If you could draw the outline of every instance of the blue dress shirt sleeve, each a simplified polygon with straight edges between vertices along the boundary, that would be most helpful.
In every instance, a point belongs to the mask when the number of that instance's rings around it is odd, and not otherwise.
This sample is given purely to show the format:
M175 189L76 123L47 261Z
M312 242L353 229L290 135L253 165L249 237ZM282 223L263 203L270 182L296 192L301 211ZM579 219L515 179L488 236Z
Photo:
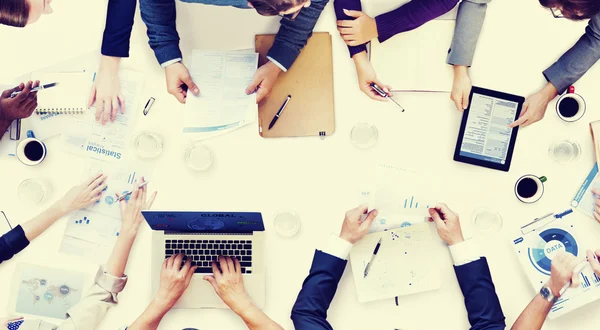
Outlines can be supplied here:
M16 254L22 250L29 245L29 241L25 235L24 231L20 225L19 225L0 237L0 263L10 259Z
M136 7L136 0L109 0L106 21L101 50L102 55L117 57L128 57L129 55L130 39L133 26Z

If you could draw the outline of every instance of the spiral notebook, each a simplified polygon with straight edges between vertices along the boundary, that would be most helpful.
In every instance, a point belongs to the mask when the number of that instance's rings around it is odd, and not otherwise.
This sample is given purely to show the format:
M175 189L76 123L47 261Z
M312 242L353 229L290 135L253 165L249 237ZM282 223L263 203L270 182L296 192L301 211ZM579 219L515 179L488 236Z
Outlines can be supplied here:
M38 106L35 110L36 114L61 113L82 113L87 107L87 103L92 81L92 74L85 72L51 73L40 72L32 74L32 80L39 80L41 84L45 84L57 82L57 86L38 92Z

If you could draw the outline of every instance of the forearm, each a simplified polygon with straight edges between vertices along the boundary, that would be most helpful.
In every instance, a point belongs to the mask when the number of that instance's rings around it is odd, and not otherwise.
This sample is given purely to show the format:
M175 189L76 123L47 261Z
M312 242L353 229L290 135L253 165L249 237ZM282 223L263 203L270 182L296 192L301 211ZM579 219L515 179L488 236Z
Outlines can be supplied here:
M334 0L334 8L337 20L354 20L355 18L349 16L344 13L344 9L349 10L362 11L361 0ZM353 57L356 53L366 52L366 44L356 46L348 46L350 57Z
M153 300L142 314L132 325L127 328L129 330L156 330L158 327L162 319L170 309L170 307L162 305Z
M487 7L487 2L492 0L465 0L460 3L457 16L453 39L447 59L447 63L453 65L471 66L479 37L484 23Z
M67 211L59 209L57 206L52 206L34 218L28 221L21 225L24 231L27 238L30 242L37 237L60 218L68 213Z
M106 56L123 57L129 57L129 46L132 28L134 23L134 18L136 6L136 0L109 0L108 5L105 29L103 35L101 53Z
M262 311L251 302L248 303L235 309L234 308L234 312L240 316L250 330L276 330L283 329L281 326L272 320Z
M380 15L375 18L377 26L379 42L383 42L396 34L412 30L450 11L458 2L458 0L413 0L390 12Z
M147 34L149 38L149 45L154 51L159 64L178 58L182 58L182 54L179 48L179 37L176 28L176 6L174 0L140 0L140 6L142 19L147 27Z
M135 232L131 232L128 230L121 230L120 234L109 258L106 267L106 271L110 274L114 276L119 277L123 276L126 267L130 252L136 236Z
M529 304L519 317L512 327L511 330L532 330L541 329L544 322L553 305L538 294Z

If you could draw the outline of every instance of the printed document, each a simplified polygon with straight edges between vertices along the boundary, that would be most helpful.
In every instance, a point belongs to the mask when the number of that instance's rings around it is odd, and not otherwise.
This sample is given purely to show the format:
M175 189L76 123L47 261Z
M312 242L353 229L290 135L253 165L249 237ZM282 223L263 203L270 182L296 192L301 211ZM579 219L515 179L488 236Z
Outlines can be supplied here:
M195 50L192 57L191 76L201 91L198 97L189 92L187 93L186 106L184 118L184 133L212 133L241 127L256 120L257 114L256 94L247 95L245 90L252 80L258 64L258 53L251 53L235 51L226 52L212 51L199 51Z

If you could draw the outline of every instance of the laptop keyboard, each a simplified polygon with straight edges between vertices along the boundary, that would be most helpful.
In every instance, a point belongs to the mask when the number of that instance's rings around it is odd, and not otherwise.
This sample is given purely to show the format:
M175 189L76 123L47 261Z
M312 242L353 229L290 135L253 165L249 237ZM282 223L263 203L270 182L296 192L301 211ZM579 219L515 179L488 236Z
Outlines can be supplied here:
M213 273L211 261L218 261L218 256L223 256L236 257L240 262L242 274L252 274L252 241L248 240L165 240L165 259L177 254L184 254L188 258L192 258L192 266L197 265L196 273Z

